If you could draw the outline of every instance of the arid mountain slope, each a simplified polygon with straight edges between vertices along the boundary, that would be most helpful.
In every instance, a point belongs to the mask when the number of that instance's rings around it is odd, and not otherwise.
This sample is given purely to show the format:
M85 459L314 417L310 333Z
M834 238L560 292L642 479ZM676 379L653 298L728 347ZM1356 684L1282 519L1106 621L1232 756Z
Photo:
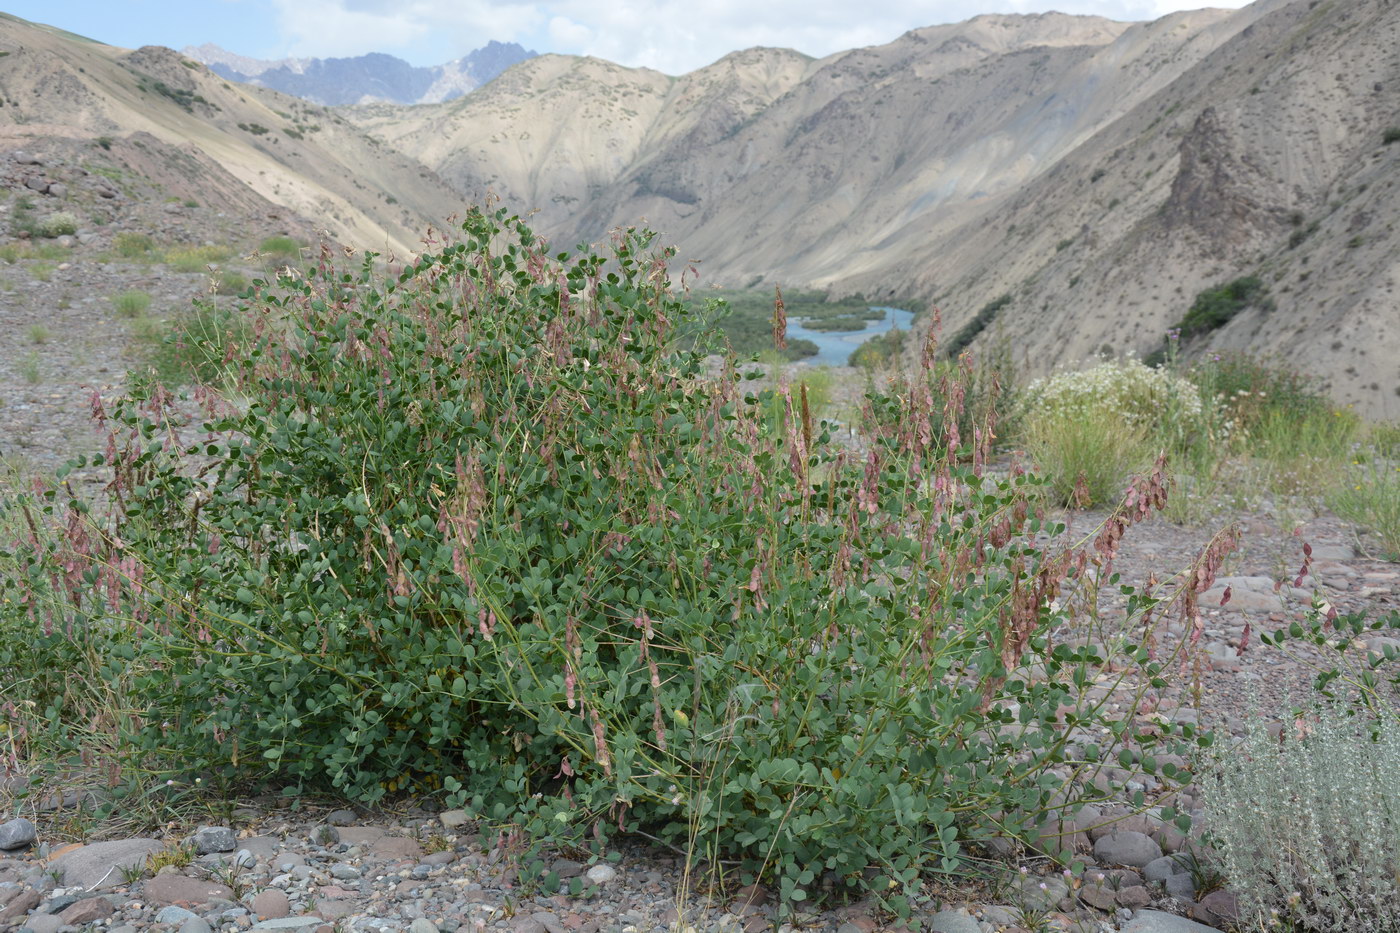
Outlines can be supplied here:
M1197 353L1230 347L1277 353L1327 380L1334 396L1377 418L1400 416L1400 180L1400 144L1384 142L1400 125L1400 5L1383 0L1324 3L1301 0L1269 9L1195 66L1059 161L1049 172L999 199L981 215L927 237L901 265L847 278L838 287L927 295L939 301L950 334L965 324L987 301L1007 293L1013 298L981 340L1011 338L1033 372L1104 350L1150 352L1187 310L1198 291L1255 274L1268 285L1270 302L1249 309L1191 347Z
M182 199L188 197L233 213L262 214L272 207L292 211L338 240L365 247L411 252L426 223L455 209L454 199L442 196L447 186L418 162L371 139L331 111L264 89L232 84L170 50L153 46L129 52L5 15L0 20L0 147L37 152L102 145L103 156Z

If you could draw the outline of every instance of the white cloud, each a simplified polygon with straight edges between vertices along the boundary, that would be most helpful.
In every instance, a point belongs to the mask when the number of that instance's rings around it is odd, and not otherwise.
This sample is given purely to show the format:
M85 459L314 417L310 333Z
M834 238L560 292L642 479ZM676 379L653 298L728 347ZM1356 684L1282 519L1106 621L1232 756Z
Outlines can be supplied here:
M791 47L819 57L843 49L888 42L911 28L958 21L986 12L1024 13L1048 11L1102 15L1121 20L1153 19L1174 10L1201 6L1188 0L885 0L859 5L843 0L583 0L274 0L285 54L327 56L386 51L426 64L446 60L484 44L486 40L517 41L541 51L594 55L631 66L646 66L676 75L707 64L734 50L759 45ZM1216 0L1214 5L1241 6L1244 0Z

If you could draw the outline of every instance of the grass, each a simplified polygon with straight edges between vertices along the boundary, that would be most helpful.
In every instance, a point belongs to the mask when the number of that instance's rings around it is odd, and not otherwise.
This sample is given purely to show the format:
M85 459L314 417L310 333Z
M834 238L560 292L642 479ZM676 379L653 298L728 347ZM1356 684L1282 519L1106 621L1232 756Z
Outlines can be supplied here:
M1122 494L1129 474L1148 465L1153 455L1147 432L1102 409L1090 409L1081 413L1050 415L1030 421L1025 427L1024 438L1027 453L1050 480L1049 491L1057 505L1087 507L1111 502Z
M163 320L152 318L143 314L132 319L131 326L133 335L140 339L154 341L161 339L166 331L166 325Z
M19 376L27 383L33 385L42 382L42 374L40 366L40 359L37 353L31 352L22 358L18 366Z
M1376 556L1388 561L1400 562L1400 467L1392 457L1355 461L1342 475L1342 479L1327 493L1327 503L1337 515L1372 534L1377 544Z
M300 255L301 245L293 238L283 235L279 235L266 238L259 245L258 252L270 258L288 261L297 259Z
M221 270L216 277L214 290L218 295L231 296L241 295L249 288L250 283L247 277L241 273L230 270Z
M251 323L246 315L236 311L214 307L211 303L199 302L191 312L172 321L150 361L155 377L164 384L174 386L199 382L216 385L222 384L227 367L226 360L236 355L251 339Z
M153 238L146 234L126 231L116 234L113 239L112 252L118 257L123 259L152 261L158 258L156 251L156 244Z
M144 314L151 305L152 297L144 291L127 291L112 297L111 300L114 308L119 315L126 318L137 318Z
M26 332L27 336L31 343L38 344L42 344L46 343L51 335L49 329L45 326L41 324L30 325Z
M225 261L233 256L235 251L231 247L219 245L211 246L185 247L167 250L165 254L165 263L178 272L204 272L211 264Z

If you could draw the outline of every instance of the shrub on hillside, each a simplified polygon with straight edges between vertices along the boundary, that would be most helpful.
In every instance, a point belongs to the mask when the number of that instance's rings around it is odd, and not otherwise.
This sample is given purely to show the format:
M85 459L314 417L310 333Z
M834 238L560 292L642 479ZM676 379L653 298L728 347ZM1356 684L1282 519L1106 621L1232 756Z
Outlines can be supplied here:
M670 340L687 312L669 293L665 259L642 233L620 235L611 255L558 259L516 218L471 211L461 237L383 280L368 257L357 277L322 266L265 288L250 317L255 328L228 396L201 388L207 423L194 431L161 383L139 380L130 396L96 411L108 430L116 510L54 494L20 499L25 515L0 618L0 672L32 671L55 724L82 719L57 679L79 650L125 699L121 747L142 770L333 789L368 803L400 790L436 792L487 820L520 824L535 838L579 842L632 826L702 857L737 858L747 876L775 881L785 904L805 898L825 871L898 909L926 870L957 871L970 845L1004 833L1035 838L1037 822L1079 799L1069 776L1097 767L1118 740L1152 744L1086 695L1105 659L1047 636L1064 619L1054 597L1089 556L1064 550L1026 504L1034 479L981 475L991 423L966 438L933 436L935 416L957 434L960 390L917 379L904 397L872 396L875 429L862 456L834 445L783 386L760 393L733 369L708 377L705 348ZM1117 531L1161 504L1161 475L1143 480ZM1133 649L1119 663L1160 685L1147 651ZM1073 708L1075 732L1104 738L1071 752L1063 710Z
M1199 389L1189 379L1164 369L1154 369L1133 358L1104 362L1082 371L1066 371L1032 382L1025 391L1026 417L1030 419L1068 417L1072 418L1104 413L1120 419L1129 426L1149 430L1166 418L1194 419L1201 415L1202 405Z
M39 237L50 238L75 234L78 228L77 219L71 212L57 212L47 216L37 223L34 231Z

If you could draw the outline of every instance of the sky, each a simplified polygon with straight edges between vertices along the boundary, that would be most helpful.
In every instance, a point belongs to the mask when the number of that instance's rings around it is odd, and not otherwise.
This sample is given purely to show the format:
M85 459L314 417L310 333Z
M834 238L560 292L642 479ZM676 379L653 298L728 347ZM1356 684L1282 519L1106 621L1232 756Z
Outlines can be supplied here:
M26 19L57 26L106 43L133 48L149 44L178 48L212 42L232 52L256 58L355 56L373 51L390 53L417 65L436 65L456 58L492 40L515 41L535 51L593 55L630 66L645 66L675 75L706 65L732 51L757 45L790 47L816 57L849 48L886 43L912 28L960 21L982 13L1032 13L1050 10L1128 20L1151 20L1176 10L1211 6L1240 7L1244 0L1217 0L1207 3L1178 0L879 0L860 4L847 0L373 0L0 0L0 9Z

